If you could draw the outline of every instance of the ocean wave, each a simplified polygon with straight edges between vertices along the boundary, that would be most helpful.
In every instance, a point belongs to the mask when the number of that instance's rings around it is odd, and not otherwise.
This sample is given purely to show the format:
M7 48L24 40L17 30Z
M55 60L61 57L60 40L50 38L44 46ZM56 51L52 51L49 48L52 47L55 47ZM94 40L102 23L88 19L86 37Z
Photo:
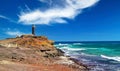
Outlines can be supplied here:
M68 49L70 47L66 46L64 46L59 49Z
M69 46L69 44L66 44L61 43L53 45L56 47L60 47Z
M87 50L84 48L70 48L68 50L74 51L78 51Z
M60 46L56 47L62 50L73 51L77 51L90 50L95 50L100 48L83 48L85 47L75 48L73 46L73 48L70 46L65 46L59 47Z
M103 55L100 56L103 58L114 60L120 62L120 57L116 56L117 57L111 57Z
M58 45L62 46L66 45L70 45L69 44L65 44L59 43Z
M84 48L73 48L67 47L63 47L59 49L61 49L71 51L76 51L87 50Z
M73 43L73 45L83 45L83 43Z

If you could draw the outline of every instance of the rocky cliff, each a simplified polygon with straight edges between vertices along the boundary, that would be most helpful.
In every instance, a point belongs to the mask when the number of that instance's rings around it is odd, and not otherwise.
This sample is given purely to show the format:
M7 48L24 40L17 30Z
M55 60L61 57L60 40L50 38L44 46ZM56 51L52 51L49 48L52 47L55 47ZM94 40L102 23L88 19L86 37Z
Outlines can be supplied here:
M22 35L22 36L14 38L9 38L4 40L0 40L0 71L84 71L87 69L83 66L81 66L74 64L74 62L63 56L62 57L63 53L63 52L57 49L53 46L54 42L55 41L48 40L46 37L42 36L25 35ZM72 65L69 65L70 64Z
M44 36L40 36L26 35L22 35L22 36L14 38L9 38L5 40L1 40L0 42L0 46L6 47L9 48L13 48L11 47L18 48L29 48L34 50L38 50L42 53L40 54L43 54L43 56L47 57L50 56L54 56L52 57L57 56L58 56L62 54L59 50L58 52L58 48L57 50L54 46L53 47L54 41L46 39L48 38Z

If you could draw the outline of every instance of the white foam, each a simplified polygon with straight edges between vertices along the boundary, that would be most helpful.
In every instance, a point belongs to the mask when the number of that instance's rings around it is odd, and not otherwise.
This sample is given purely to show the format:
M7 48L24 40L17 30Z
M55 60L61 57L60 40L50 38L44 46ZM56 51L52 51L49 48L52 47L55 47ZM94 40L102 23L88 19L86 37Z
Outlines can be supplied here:
M59 49L61 49L71 51L76 51L87 50L84 48L73 48L67 47L63 47Z
M63 45L68 45L70 44L65 44L60 43L57 45L65 46Z
M82 43L73 43L73 45L82 45Z
M70 48L67 50L76 51L87 50L84 48Z
M64 49L62 50L66 49L66 50L70 47L65 46L58 49Z
M111 57L103 55L101 55L101 57L114 60L120 62L120 57L116 56L117 57Z

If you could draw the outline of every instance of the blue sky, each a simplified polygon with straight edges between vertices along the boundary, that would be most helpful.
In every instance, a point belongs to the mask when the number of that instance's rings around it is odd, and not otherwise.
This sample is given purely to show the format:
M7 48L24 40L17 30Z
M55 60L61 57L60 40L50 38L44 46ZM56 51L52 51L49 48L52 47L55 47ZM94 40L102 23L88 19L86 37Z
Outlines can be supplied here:
M119 41L120 39L120 0L11 0L13 1L7 0L1 0L0 3L0 39L8 38L10 37L14 37L17 35L26 34L30 34L31 32L31 24L35 24L36 26L36 34L38 35L42 35L46 36L50 39L57 41Z

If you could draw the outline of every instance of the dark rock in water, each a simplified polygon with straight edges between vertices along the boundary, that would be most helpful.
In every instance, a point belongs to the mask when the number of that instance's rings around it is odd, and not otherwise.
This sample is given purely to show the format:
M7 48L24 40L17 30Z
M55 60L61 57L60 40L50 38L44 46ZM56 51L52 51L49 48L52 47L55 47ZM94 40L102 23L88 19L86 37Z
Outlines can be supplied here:
M87 71L89 71L90 70L87 65L83 64L84 63L78 62L80 61L74 58L70 58L70 60L72 60L77 64L81 66L84 66Z
M58 54L59 56L63 56L64 54L64 52L62 50L58 49L57 48Z

